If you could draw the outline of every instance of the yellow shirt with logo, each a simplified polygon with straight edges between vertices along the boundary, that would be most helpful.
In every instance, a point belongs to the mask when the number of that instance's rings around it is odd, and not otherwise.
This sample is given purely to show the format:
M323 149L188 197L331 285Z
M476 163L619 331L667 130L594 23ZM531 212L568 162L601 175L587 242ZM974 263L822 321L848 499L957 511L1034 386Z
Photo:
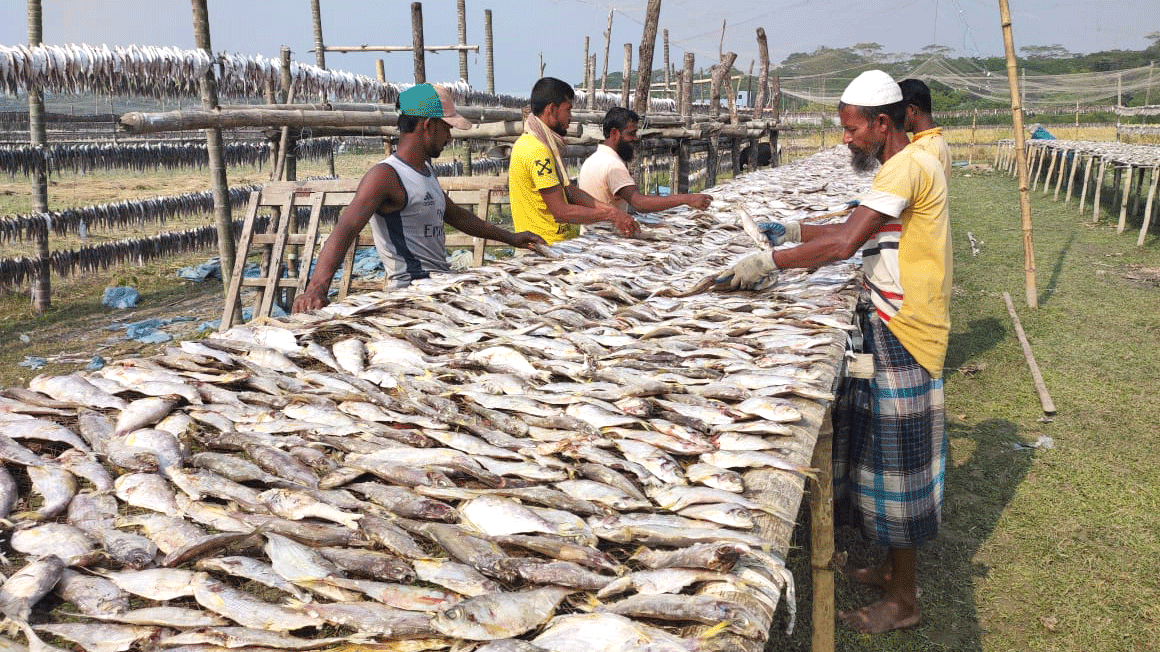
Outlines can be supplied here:
M539 191L563 185L549 148L531 134L525 133L517 140L512 149L509 167L509 189L514 232L528 231L538 234L550 245L578 235L577 225L557 223Z

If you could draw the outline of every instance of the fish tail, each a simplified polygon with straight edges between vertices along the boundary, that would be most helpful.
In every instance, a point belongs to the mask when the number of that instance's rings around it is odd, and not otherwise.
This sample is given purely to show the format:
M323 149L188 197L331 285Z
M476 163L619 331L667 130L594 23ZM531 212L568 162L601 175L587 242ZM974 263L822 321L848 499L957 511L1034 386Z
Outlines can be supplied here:
M730 621L723 621L711 627L710 627L703 632L697 635L696 639L703 640L707 640L715 637L730 627Z

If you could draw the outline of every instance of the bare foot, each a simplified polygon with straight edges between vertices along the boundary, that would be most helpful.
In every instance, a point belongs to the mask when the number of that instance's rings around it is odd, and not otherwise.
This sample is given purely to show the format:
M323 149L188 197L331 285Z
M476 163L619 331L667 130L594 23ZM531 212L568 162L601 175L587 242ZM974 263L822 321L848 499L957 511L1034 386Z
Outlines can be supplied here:
M857 583L873 586L885 590L892 577L890 568L886 563L878 566L854 569L850 574L851 579Z
M920 621L920 611L917 605L906 605L898 601L884 599L859 609L840 612L839 617L846 626L863 633L882 633L897 629L902 629L916 626Z

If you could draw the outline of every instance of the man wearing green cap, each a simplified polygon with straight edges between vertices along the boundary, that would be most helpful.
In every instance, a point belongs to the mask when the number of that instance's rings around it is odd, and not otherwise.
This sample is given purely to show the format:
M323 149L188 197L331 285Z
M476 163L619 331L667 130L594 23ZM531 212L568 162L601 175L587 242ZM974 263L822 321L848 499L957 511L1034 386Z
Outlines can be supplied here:
M401 93L397 103L400 140L396 153L371 168L363 177L350 204L345 208L318 256L314 271L306 288L294 301L293 312L314 310L328 304L327 295L332 278L348 248L369 221L377 250L386 270L386 288L406 287L412 280L426 278L432 273L450 271L445 249L445 223L469 235L498 241L520 248L544 243L543 239L530 232L513 233L482 220L450 199L439 184L429 161L440 154L451 138L451 128L470 129L472 124L457 112L449 92L441 86L418 84Z
M839 614L843 623L859 632L876 633L914 626L921 619L916 580L916 548L936 536L940 524L947 451L942 371L949 339L952 266L945 172L938 159L908 140L905 127L907 105L899 85L885 72L871 69L855 78L842 94L838 110L853 168L859 172L877 171L870 189L844 223L821 225L783 224L773 244L794 243L798 246L758 252L744 258L716 279L724 287L749 289L776 283L780 268L810 268L849 258L861 249L865 286L857 317L866 352L873 356L874 371L872 379L846 379L834 408L834 475L836 512L846 506L866 536L888 549L884 563L852 571L853 580L882 589L880 601Z

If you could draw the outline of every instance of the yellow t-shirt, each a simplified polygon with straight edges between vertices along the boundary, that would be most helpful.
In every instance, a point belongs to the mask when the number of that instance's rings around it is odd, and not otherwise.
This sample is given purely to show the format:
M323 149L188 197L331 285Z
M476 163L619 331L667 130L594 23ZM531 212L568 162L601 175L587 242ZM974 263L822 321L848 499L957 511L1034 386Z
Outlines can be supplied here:
M577 225L558 223L548 208L539 191L562 185L550 149L531 134L525 133L517 140L512 149L509 167L509 189L514 231L528 231L538 234L550 245L578 235Z
M892 218L868 240L863 250L863 266L872 301L879 315L910 354L934 377L941 377L949 337L950 323L949 303L952 285L952 259L945 175L937 159L912 143L886 161L875 176L871 189L862 200L862 204Z
M940 126L914 134L912 143L936 157L943 167L945 176L948 183L951 175L951 159L948 145L943 134Z

